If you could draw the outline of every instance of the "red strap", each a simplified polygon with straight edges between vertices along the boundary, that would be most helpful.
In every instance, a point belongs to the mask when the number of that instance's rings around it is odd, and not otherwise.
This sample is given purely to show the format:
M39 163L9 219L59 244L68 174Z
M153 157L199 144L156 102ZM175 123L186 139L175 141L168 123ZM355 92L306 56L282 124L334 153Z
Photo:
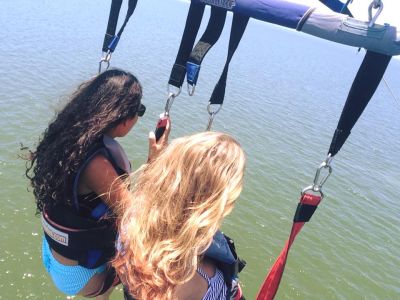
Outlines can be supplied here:
M272 300L275 296L279 286L283 273L290 248L295 239L297 235L301 230L305 222L297 222L293 224L289 238L285 246L282 250L279 256L270 270L261 287L257 296L257 300ZM300 203L305 204L311 205L318 206L321 200L321 196L319 196L308 194L303 194L300 199Z

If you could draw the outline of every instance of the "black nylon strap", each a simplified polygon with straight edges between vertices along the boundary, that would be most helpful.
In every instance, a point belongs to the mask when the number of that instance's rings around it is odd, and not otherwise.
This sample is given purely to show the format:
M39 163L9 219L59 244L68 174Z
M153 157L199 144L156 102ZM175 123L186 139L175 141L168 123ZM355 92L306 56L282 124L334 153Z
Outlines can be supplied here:
M104 39L102 50L103 52L107 52L108 50L108 46L111 42L113 38L115 35L117 25L121 6L122 6L122 0L112 0L109 17L106 33Z
M185 27L176 59L170 74L169 83L170 84L178 88L182 86L185 77L186 71L186 63L192 49L204 14L205 4L198 2L193 1L191 2L186 22Z
M222 104L224 100L226 85L228 71L230 62L238 46L243 35L249 20L249 17L234 13L232 23L228 52L227 59L223 71L219 80L215 87L210 99L210 104Z
M104 52L110 51L113 52L116 47L110 47L110 45L116 35L115 34L119 16L120 11L122 4L122 0L112 0L109 17L107 28L103 43L102 50ZM122 33L124 29L135 9L137 4L137 0L129 0L127 13L124 21L120 29L117 34L118 38L121 37Z
M121 27L117 34L118 37L121 37L123 30L124 32L125 27L133 13L136 7L138 0L129 0L128 4L128 8L126 16L124 22Z
M192 51L189 57L188 61L196 64L200 66L202 62L207 53L218 40L223 30L227 14L227 10L216 6L211 6L211 12L209 22L206 29L204 33Z
M350 90L334 135L329 149L329 153L333 158L341 148L350 134L352 129L359 118L375 92L381 80L390 61L391 56L369 51L368 50L358 71Z

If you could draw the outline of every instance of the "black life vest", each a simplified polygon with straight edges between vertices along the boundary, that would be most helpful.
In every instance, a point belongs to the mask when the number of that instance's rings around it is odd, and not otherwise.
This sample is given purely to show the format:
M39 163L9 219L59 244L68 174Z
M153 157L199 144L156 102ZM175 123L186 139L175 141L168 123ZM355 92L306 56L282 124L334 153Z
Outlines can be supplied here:
M45 237L51 248L61 255L73 260L77 260L79 265L89 268L95 268L109 261L115 255L115 243L117 232L115 224L115 219L112 215L107 205L99 199L97 204L90 212L90 217L83 217L80 213L80 205L78 199L78 186L81 175L84 170L93 158L100 154L105 156L113 166L118 175L128 174L131 170L129 161L121 146L111 137L104 135L99 146L90 153L85 161L76 173L73 184L72 191L73 202L75 207L71 207L61 204L56 204L50 207L44 207L42 215L42 223Z

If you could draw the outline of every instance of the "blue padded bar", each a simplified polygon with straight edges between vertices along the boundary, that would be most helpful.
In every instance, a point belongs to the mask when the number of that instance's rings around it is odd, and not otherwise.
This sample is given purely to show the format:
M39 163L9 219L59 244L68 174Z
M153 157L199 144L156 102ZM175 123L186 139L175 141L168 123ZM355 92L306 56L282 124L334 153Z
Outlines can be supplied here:
M200 2L211 5L225 8L239 14L278 25L295 29L303 16L310 8L309 6L297 3L282 0L213 0L191 0L196 2Z
M237 0L235 8L234 6L233 11L253 18L268 22L282 26L291 28L295 29L302 17L311 7L305 5L283 1L275 0Z

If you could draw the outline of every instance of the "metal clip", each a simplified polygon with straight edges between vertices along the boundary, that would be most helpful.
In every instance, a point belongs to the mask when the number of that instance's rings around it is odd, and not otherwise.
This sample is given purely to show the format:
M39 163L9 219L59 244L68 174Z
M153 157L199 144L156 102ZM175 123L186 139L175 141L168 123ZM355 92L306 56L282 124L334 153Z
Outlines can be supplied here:
M330 164L333 158L333 157L329 154L324 162L321 163L316 172L314 179L313 184L303 189L301 193L303 195L308 191L312 191L320 194L321 198L321 200L324 196L324 195L322 191L322 187L325 183L331 174L332 172L332 168ZM327 169L328 173L323 176L321 175L321 171L325 169Z
M195 92L195 88L196 86L194 83L193 85L188 83L187 86L187 88L189 96L193 96Z
M206 130L209 131L210 131L212 126L215 115L221 110L222 106L222 104L217 104L218 106L218 108L214 110L212 109L212 105L214 104L209 103L207 107L207 109L209 116L208 124Z
M369 6L368 9L369 23L368 27L372 27L375 23L377 19L381 13L383 9L383 4L382 0L373 0ZM372 15L372 11L373 9L377 9L377 11L373 17Z
M175 98L176 98L176 95L173 93L169 93L169 95L166 102L164 115L167 116L169 116L169 113Z
M173 92L170 84L167 84L167 89L168 97L169 99L172 95L175 98L179 96L181 92L181 87L178 89L177 87L173 87L175 88L175 92L174 90Z
M102 71L102 64L104 63L106 66L105 71L107 71L110 65L110 61L111 57L112 54L110 50L106 52L105 52L103 57L101 59L99 63L99 67L98 71L99 75Z

